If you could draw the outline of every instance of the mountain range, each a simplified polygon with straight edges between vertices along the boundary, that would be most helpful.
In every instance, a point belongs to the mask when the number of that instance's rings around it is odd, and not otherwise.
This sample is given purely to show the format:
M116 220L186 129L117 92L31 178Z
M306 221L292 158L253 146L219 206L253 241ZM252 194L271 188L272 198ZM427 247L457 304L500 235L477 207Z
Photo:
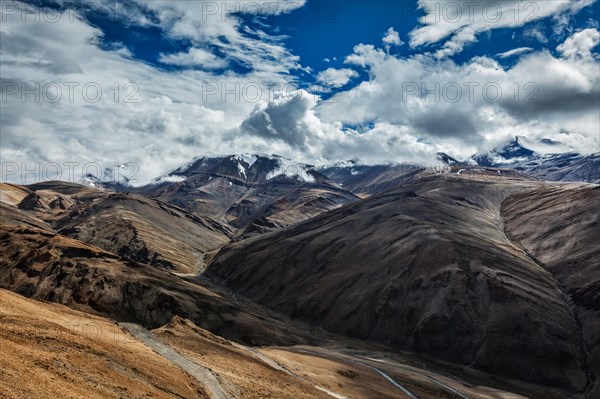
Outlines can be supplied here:
M515 139L488 152L474 155L467 163L473 164L473 162L480 166L489 167L511 168L526 173L543 180L556 181L582 181L596 183L600 183L600 152L588 155L580 155L571 147L550 139L532 140L518 135Z
M520 138L463 161L440 152L439 165L397 164L366 165L357 160L314 166L267 154L199 157L141 187L89 178L86 184L50 181L26 186L0 183L0 348L18 348L37 359L30 367L49 375L47 386L57 392L80 384L101 397L139 397L143 391L152 397L301 398L596 398L600 393L600 253L596 240L600 233L600 154L580 155L558 142ZM38 397L34 385L20 377L22 370L0 374L0 394L7 397ZM90 318L100 331L123 334L134 345L95 340L68 329L67 323ZM79 361L83 355L107 359L108 367ZM137 355L153 364L144 373L131 362ZM152 378L161 367L175 377ZM45 352L59 346L69 357ZM3 370L16 370L13 364L0 361Z

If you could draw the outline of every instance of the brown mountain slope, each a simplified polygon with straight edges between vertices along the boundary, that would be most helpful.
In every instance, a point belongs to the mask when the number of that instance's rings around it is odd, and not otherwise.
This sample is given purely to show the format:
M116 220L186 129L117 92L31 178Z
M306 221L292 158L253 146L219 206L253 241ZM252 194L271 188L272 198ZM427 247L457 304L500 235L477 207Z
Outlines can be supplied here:
M285 314L315 323L331 331L425 353L450 361L471 365L494 373L581 392L588 383L585 349L577 322L572 316L570 305L563 296L559 282L505 236L500 209L503 200L512 193L535 188L537 183L494 177L429 176L401 188L322 215L286 230L231 245L222 249L210 265L207 274L222 281L237 292Z
M52 227L41 219L36 217L29 213L24 211L20 210L14 206L6 204L7 203L0 202L0 224L15 225L28 225L34 227L40 228L46 230L53 231Z
M195 273L204 268L203 259L206 254L228 242L230 231L214 221L189 214L173 206L131 194L113 193L76 206L65 218L56 223L59 232L82 241L95 245L133 260L163 267L184 273Z
M0 287L39 300L58 302L83 311L105 315L115 320L140 324L148 328L154 328L165 324L175 315L186 317L201 327L232 340L253 344L284 344L308 342L312 339L312 330L297 323L292 323L257 306L239 301L200 285L197 281L185 280L159 268L131 261L114 254L53 232L27 226L0 225Z
M600 247L598 243L600 235L600 186L549 186L515 195L506 200L502 209L506 222L507 235L524 247L527 252L560 281L565 296L574 306L574 312L581 326L589 355L589 363L596 380L595 390L590 397L600 397Z
M0 183L0 203L4 203L10 205L16 205L20 202L28 195L30 191L25 187L13 184L5 183Z
M338 186L313 169L310 165L297 164L283 158L275 156L258 155L248 162L242 156L214 157L199 158L192 164L172 172L169 176L183 179L175 183L169 182L149 185L135 189L137 193L176 205L198 216L205 215L221 222L232 226L239 236L249 236L271 231L297 223L324 212L359 200L354 194Z
M324 347L305 346L252 348L232 343L199 328L189 321L176 317L163 327L152 331L158 338L189 358L203 364L216 374L226 389L239 399L261 399L266 398L289 399L329 399L333 397L360 399L406 399L405 392L381 374L382 372L422 399L459 398L450 389L463 393L468 397L482 399L514 399L526 397L485 386L495 378L470 370L473 374L457 378L442 372L424 370L422 360L408 359L402 355L396 356L391 351L379 352L380 348L368 347L354 341L330 343ZM512 390L522 390L527 395L536 397L559 398L561 392L534 386L515 385L503 379L499 385ZM420 364L419 368L409 364ZM455 367L450 371L457 372Z
M0 288L0 397L10 399L74 398L101 399L107 398L124 399L147 397L158 398L208 398L202 385L184 372L123 331L111 320L76 311L61 305L36 302Z
M156 336L189 358L207 366L218 376L226 390L236 398L244 399L280 398L293 399L331 399L331 397L315 388L307 381L303 381L271 367L256 356L252 349L233 343L199 328L189 321L176 317L166 325L153 331Z
M470 377L470 383L441 374L416 368L389 357L383 362L358 356L382 356L374 352L362 351L352 356L334 350L315 347L275 348L253 348L233 343L198 327L190 321L176 316L169 323L147 334L153 341L161 343L166 350L155 352L147 341L131 334L111 320L73 310L62 305L35 301L5 290L0 289L0 377L0 397L10 399L82 398L208 398L212 380L175 360L178 354L216 377L216 383L233 398L242 399L323 399L332 398L323 389L357 399L381 399L406 398L405 394L372 368L380 368L424 399L447 397L449 392L437 380L470 396L484 399L515 398L521 397L482 385L476 381L489 380L488 376ZM529 387L548 398L557 398L557 392Z
M48 182L48 183L29 186L30 192L17 206L22 210L37 218L45 221L60 233L136 261L163 267L184 273L196 273L204 267L204 255L229 241L230 231L218 223L208 218L191 215L180 209L168 204L131 194L97 190L66 183Z
M416 178L425 173L425 165L414 164L410 163L400 164L368 165L361 165L349 160L349 162L338 165L329 166L319 169L327 178L362 198L368 197L388 191Z
M286 192L273 195L282 189L281 182L274 181L258 190L248 191L228 212L236 214L236 220L232 223L240 228L238 235L241 239L265 233L293 225L322 213L356 201L359 199L345 191L336 189L330 186L302 185L298 187L289 187ZM256 191L262 191L263 194L256 195ZM264 198L267 194L271 198Z
M17 208L18 204L30 194L32 191L25 187L6 183L0 183L0 224L23 225L28 225L48 230L52 230L52 227L41 219Z

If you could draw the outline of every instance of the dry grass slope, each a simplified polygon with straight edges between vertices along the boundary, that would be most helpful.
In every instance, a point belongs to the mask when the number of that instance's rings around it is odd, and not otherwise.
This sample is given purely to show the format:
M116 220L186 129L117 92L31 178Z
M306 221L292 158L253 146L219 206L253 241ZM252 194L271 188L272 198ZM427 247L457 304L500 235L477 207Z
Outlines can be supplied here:
M148 397L169 399L174 398L208 398L201 384L123 331L111 320L76 311L61 305L36 302L0 288L0 397L8 399L46 399L51 398L124 399Z

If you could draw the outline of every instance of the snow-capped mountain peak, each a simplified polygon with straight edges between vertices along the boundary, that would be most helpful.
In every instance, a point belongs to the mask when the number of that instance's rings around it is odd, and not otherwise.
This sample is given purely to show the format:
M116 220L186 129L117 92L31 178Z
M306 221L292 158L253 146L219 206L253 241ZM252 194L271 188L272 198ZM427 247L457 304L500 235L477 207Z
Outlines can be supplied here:
M517 136L515 140L521 147L529 150L539 155L553 155L558 154L576 152L575 148L557 141L549 139L544 139L536 140L530 139L524 136Z
M157 183L167 181L166 178L186 178L199 175L213 175L233 179L251 182L270 180L282 176L308 182L316 182L314 166L298 162L276 155L270 155L258 153L244 153L239 154L220 156L212 154L195 158L191 161L157 179Z
M471 158L481 166L504 166L526 162L546 156L574 152L574 148L565 144L549 139L541 139L537 140L528 138L524 136L516 136L515 139L501 145L488 152L476 154Z

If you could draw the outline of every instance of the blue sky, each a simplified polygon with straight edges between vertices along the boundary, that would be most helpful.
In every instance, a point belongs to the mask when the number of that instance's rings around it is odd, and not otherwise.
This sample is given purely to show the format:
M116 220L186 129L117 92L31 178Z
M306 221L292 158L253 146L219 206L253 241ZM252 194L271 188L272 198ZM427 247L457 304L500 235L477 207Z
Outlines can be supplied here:
M419 19L427 15L416 0L307 0L303 6L281 15L256 15L242 12L258 8L253 1L243 0L228 6L217 0L203 10L208 19L214 13L222 14L226 10L240 10L236 15L244 25L262 30L273 35L283 35L285 46L294 54L300 57L301 65L317 72L331 67L343 67L345 57L352 52L354 46L360 43L378 43L390 27L397 31L402 42L407 42L412 31L419 27ZM588 0L590 4L575 12L569 13L569 25L556 31L560 24L554 13L538 19L539 10L534 7L523 8L518 16L513 5L503 12L516 20L532 20L520 26L507 28L499 26L481 34L462 51L451 57L458 63L466 62L476 56L495 56L519 47L556 52L556 48L572 30L584 28L597 28L599 24L600 2ZM131 9L125 8L137 3L133 1L120 0L108 1L108 6L102 7L105 2L97 0L76 7L91 24L101 29L104 35L101 44L107 48L117 45L123 45L129 49L135 58L162 68L181 69L175 66L162 64L159 60L161 53L184 51L195 45L191 40L168 37L163 29L148 25L141 26L132 22L130 17L142 15L158 22L155 15L142 7ZM438 4L434 18L444 19L452 15L454 10L466 15L478 16L484 13L473 10L467 5L460 8L430 0L430 4ZM415 47L399 46L391 49L393 54L403 57L434 51L439 42ZM29 3L61 10L71 6L75 3L49 0L36 0ZM503 66L511 66L517 61L516 57L498 58ZM249 72L243 65L231 64L228 68L240 73ZM486 13L492 21L498 16L496 7L490 7ZM283 2L268 2L265 7L286 8ZM201 1L182 0L178 3L196 4L196 8L202 9ZM298 71L293 71L298 77L310 80L311 75ZM542 35L543 39L531 33L532 29ZM207 41L204 46L211 48L211 44ZM301 3L291 0L292 5Z
M403 41L408 41L409 33L419 26L419 19L426 14L414 0L347 0L343 1L323 0L308 0L305 5L288 13L274 16L258 16L239 12L238 16L246 25L260 28L274 35L286 35L285 44L295 54L299 56L302 64L316 71L333 66L341 66L346 55L350 54L357 43L377 43L389 27L397 31ZM494 29L478 36L477 40L466 49L453 57L459 63L476 56L492 56L519 47L530 47L536 50L545 49L554 50L572 30L582 27L599 27L600 3L594 2L579 12L570 15L569 27L557 33L556 28L559 23L552 15L535 20L536 8L523 9L521 19L532 18L532 23L517 27ZM163 30L150 26L140 27L124 19L115 18L113 8L108 12L98 12L93 2L86 15L90 22L100 28L105 34L105 44L122 43L130 49L137 58L158 65L158 54L162 52L179 51L192 45L188 40L176 40L166 37ZM393 51L400 56L408 56L432 50L436 43L415 48L404 46ZM451 13L453 9L440 6L436 15L443 18ZM538 30L547 41L528 34L533 29ZM247 5L237 1L233 9L245 10ZM487 13L493 21L496 9L491 7ZM469 9L466 5L460 12L469 14ZM511 9L505 12L515 17L515 11ZM515 60L502 61L508 65ZM144 12L138 8L133 14ZM216 1L216 7L223 8Z
M281 1L121 0L40 0L27 2L3 1L0 49L3 108L0 118L3 132L0 153L4 162L59 162L138 163L145 179L152 178L201 153L273 152L306 162L327 162L361 157L365 162L431 161L437 151L446 151L460 158L485 149L518 135L557 139L582 152L600 151L600 125L599 28L600 2L593 0L522 1L514 0L449 1L385 0L285 0ZM103 94L94 102L80 89L89 87ZM489 96L499 89L502 93L491 101ZM71 98L67 98L69 87L76 87Z

